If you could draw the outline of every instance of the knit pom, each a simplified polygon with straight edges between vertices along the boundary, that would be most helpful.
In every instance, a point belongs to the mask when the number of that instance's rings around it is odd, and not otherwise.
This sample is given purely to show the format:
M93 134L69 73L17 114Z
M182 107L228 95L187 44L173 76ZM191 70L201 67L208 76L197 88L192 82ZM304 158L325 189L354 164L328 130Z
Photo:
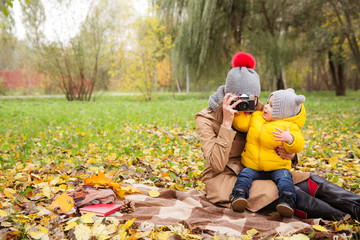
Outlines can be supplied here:
M286 90L291 92L294 93L295 93L295 90L291 88L287 88Z
M296 103L299 104L303 103L305 100L305 96L301 95L297 95L295 99Z
M232 60L232 66L233 68L238 67L244 67L253 69L255 68L255 64L256 62L254 58L251 54L243 52L239 52L235 54Z

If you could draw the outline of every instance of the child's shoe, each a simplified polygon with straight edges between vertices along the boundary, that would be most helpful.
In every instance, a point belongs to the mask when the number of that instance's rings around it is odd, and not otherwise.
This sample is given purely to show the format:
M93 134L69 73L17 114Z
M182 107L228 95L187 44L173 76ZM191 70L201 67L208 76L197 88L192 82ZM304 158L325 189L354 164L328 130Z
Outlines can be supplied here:
M283 192L282 196L280 198L279 203L276 207L276 209L282 217L292 217L294 213L295 206L295 202L293 198L291 193L287 192Z
M246 197L245 191L241 189L235 189L237 190L233 191L229 197L229 198L231 202L231 209L236 212L244 212L247 206L247 201L245 197Z

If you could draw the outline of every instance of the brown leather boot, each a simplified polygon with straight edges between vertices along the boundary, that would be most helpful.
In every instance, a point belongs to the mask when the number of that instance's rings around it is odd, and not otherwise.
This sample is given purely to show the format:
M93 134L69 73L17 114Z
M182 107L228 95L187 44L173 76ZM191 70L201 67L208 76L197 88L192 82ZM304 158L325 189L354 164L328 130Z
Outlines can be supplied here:
M246 195L244 190L240 189L235 189L237 190L233 191L229 197L229 198L231 202L231 209L236 212L244 212L247 206L247 201L245 197Z

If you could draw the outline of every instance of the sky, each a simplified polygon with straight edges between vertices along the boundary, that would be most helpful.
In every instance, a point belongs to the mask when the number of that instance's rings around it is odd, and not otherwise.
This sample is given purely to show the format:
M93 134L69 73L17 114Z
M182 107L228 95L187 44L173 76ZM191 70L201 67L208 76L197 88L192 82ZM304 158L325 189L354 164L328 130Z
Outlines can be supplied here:
M87 12L89 7L91 3L96 2L93 0L73 0L71 6L67 9L60 9L55 7L51 2L55 1L42 0L45 10L46 16L46 20L44 28L44 33L47 40L52 41L56 40L65 41L76 35L79 30L81 23L86 17ZM16 27L16 34L19 39L26 39L26 31L22 23L21 9L19 1L23 0L16 0L13 7ZM145 14L148 4L147 0L133 0L134 8L137 14L141 15Z

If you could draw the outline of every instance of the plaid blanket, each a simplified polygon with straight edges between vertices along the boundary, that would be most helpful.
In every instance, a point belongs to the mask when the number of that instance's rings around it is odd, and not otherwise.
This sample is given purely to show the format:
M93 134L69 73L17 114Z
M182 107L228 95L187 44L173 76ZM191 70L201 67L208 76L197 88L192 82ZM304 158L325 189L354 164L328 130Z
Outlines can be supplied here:
M317 219L282 218L279 214L269 215L264 215L250 212L238 213L226 208L219 207L206 200L205 196L194 189L187 192L183 192L169 189L161 189L139 184L131 185L143 192L140 194L134 194L126 196L126 199L135 203L135 211L130 214L124 214L117 212L111 215L123 221L129 220L135 218L135 223L139 226L140 230L150 229L156 226L173 226L181 224L194 232L212 236L219 234L235 238L246 235L248 230L255 229L258 231L256 238L268 236L280 236L293 235L298 233L307 234L316 232L311 225L324 225L330 222ZM150 197L148 193L150 189L160 191L160 196L156 197ZM350 234L342 232L338 235L347 238ZM333 237L335 233L327 232L325 237ZM116 202L121 204L124 200L117 199Z

